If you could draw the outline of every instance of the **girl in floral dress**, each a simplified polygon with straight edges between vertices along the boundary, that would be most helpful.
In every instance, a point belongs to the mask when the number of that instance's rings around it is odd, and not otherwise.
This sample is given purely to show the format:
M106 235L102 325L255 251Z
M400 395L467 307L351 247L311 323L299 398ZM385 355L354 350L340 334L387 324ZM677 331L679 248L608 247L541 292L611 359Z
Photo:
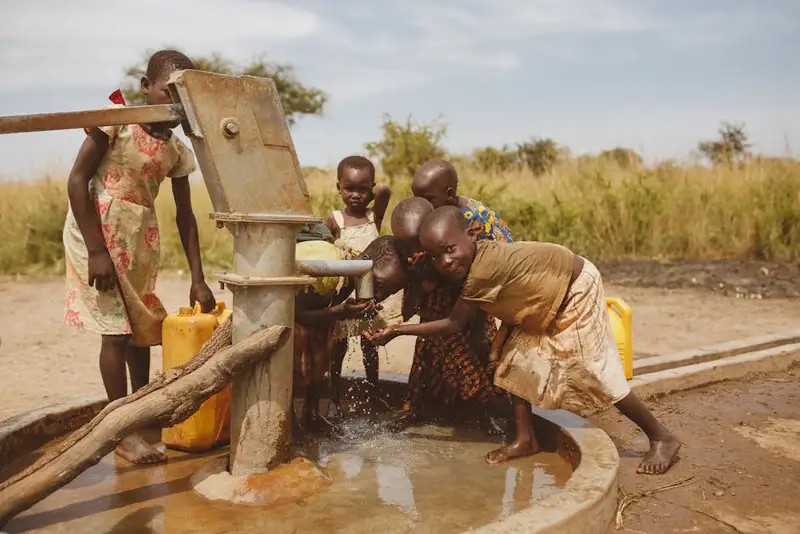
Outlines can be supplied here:
M176 221L191 272L190 303L200 302L205 312L214 308L215 298L205 282L201 262L196 221L192 209L188 175L195 170L194 154L171 132L179 123L129 125L89 129L69 177L68 192L70 205L63 234L65 250L67 291L65 323L102 336L99 364L109 402L127 395L126 363L130 374L132 392L147 384L149 378L150 348L161 344L161 330L166 311L154 292L160 260L160 236L154 203L161 183L167 177L172 178L172 188L176 206ZM172 104L167 85L168 78L174 71L195 68L190 59L178 51L164 50L152 55L141 83L149 105ZM165 460L164 454L150 445L137 433L124 438L117 447L117 453L133 463L152 463ZM110 97L115 106L125 106L121 93L117 91Z

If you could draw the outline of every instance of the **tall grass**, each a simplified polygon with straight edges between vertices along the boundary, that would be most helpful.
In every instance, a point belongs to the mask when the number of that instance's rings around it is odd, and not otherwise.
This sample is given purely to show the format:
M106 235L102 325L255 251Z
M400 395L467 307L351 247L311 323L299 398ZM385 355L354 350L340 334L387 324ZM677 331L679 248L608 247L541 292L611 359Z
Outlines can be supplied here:
M538 179L523 171L483 174L468 166L460 169L460 192L484 202L505 217L516 239L533 239L558 242L596 261L649 258L665 260L686 258L705 259L734 258L788 260L800 257L800 164L790 160L757 160L743 167L734 169L669 164L629 171L601 161L567 161L549 175ZM39 181L0 184L0 274L60 273L63 269L61 235L67 204L64 179L47 178ZM199 225L203 259L208 270L227 267L232 255L232 241L226 230L218 230L206 215L213 209L201 181L193 182L193 202ZM166 182L156 203L162 231L162 260L164 269L184 269L186 264L174 220L174 202ZM316 170L308 172L307 181L315 214L323 215L340 204L333 173ZM411 194L407 179L394 182L391 207Z

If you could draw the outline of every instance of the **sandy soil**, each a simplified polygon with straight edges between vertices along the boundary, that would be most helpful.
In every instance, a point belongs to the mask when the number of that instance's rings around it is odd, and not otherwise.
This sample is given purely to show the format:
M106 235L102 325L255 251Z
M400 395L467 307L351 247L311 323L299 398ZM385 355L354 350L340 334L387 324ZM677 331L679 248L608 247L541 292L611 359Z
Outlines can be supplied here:
M716 294L741 298L787 298L800 297L800 262L782 262L726 260L717 261L688 261L668 263L661 263L654 261L630 261L601 265L604 279L609 283L628 286L649 287L706 289Z
M99 340L97 336L80 332L62 324L64 290L62 280L0 281L0 298L4 304L5 312L0 330L0 420L21 412L85 395L100 394L103 390L97 363ZM632 307L634 316L634 343L637 357L644 357L756 335L778 332L796 327L800 312L800 299L790 300L775 299L767 300L726 298L704 290L678 290L608 286L606 294L624 297ZM414 338L398 338L381 351L381 370L393 372L409 372ZM188 303L188 281L176 276L166 276L160 281L158 291L170 311ZM360 350L354 349L345 364L348 369L360 369ZM154 374L161 370L160 349L154 349L151 370ZM230 293L224 290L217 295L230 305Z
M636 467L647 447L645 438L629 422L611 410L595 420L615 440L621 455L620 486L624 492L633 496L691 478L688 485L637 498L623 513L624 526L622 530L609 529L609 534L616 532L628 534L655 533L696 533L792 534L800 532L800 513L796 494L800 476L800 367L787 372L772 374L748 382L736 381L671 395L657 402L649 403L656 415L684 441L680 461L665 476L649 477L634 474Z

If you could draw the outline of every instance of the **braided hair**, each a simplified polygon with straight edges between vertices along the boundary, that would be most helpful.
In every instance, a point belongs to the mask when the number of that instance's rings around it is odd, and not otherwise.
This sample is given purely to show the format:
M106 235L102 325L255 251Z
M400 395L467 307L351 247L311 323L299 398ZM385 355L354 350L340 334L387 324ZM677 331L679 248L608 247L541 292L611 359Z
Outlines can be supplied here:
M377 238L368 245L362 254L359 259L369 260L373 260L373 269L393 268L395 264L400 266L400 259L395 246L395 240L394 236L388 235L384 235Z

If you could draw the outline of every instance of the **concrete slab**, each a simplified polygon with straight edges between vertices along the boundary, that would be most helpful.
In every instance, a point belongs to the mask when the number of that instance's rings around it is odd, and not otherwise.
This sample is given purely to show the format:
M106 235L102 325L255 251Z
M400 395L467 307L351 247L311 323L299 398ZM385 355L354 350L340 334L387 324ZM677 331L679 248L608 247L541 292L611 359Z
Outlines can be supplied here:
M701 363L727 357L800 342L800 329L794 329L770 335L752 337L714 345L657 356L634 360L634 376L661 371L687 365Z
M694 388L722 381L742 378L752 374L784 370L800 362L800 342L767 349L671 369L635 376L629 383L633 391L641 398L646 398Z

